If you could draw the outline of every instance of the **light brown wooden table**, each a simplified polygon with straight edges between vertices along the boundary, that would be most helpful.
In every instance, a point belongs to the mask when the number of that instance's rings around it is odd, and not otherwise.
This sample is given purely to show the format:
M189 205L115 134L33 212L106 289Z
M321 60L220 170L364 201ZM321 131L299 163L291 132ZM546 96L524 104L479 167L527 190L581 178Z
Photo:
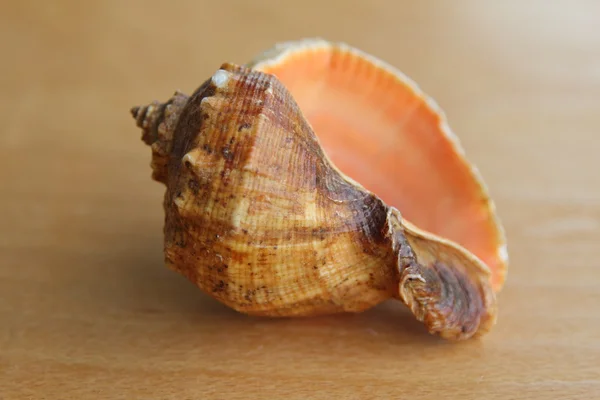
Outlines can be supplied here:
M83 399L414 398L461 399L600 398L600 4L595 1L391 1L361 2L321 0L283 3L258 1L206 2L122 1L4 1L0 6L0 399ZM470 159L477 164L490 187L507 230L511 263L506 287L501 294L498 326L485 338L453 345L432 337L398 304L388 303L362 314L295 320L268 320L242 316L213 301L182 277L162 267L162 186L150 180L149 149L142 144L128 107L154 99L167 99L175 88L190 92L225 61L243 63L275 42L314 36L345 41L392 63L417 81L444 108Z

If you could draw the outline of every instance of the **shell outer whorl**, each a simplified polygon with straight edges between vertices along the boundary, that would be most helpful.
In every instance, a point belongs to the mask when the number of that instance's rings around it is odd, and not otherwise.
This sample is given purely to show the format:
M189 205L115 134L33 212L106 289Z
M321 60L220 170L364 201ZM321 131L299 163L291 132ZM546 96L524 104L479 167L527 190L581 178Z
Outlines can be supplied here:
M382 259L393 261L381 234L387 209L379 199L344 180L326 161L316 138L287 90L272 76L225 64L219 72L219 79L210 78L190 98L177 125L172 146L166 197L165 249L168 264L184 274L217 299L242 312L265 315L304 315L363 310L391 297L394 285L393 270L378 268Z
M165 203L165 258L167 265L185 276L214 298L241 312L255 315L276 316L312 315L363 311L391 297L400 298L431 331L453 340L473 336L487 320L482 309L490 304L471 284L479 275L465 274L453 263L435 263L437 255L421 242L405 229L399 213L391 209L376 196L347 178L333 166L323 151L316 136L289 92L274 76L231 64L224 64L214 76L204 82L190 97L176 96L165 104L152 103L149 107L132 109L132 114L144 132L144 141L152 147L154 178L166 184ZM460 299L451 305L447 299ZM442 246L434 250L448 251Z

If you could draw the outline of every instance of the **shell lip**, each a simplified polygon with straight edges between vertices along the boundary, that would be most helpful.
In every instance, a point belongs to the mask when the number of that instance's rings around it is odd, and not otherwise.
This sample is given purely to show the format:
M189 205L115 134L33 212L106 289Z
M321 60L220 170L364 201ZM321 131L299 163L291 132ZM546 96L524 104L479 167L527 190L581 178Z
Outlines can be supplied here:
M314 52L322 49L331 51L338 50L348 53L366 60L408 87L418 97L424 99L426 104L433 112L439 116L439 131L450 143L452 149L467 167L471 175L471 179L480 187L480 193L486 205L485 211L489 219L489 225L492 226L495 242L495 253L493 257L496 261L490 278L494 292L499 293L505 284L510 260L505 229L498 215L495 203L491 197L489 189L478 168L467 160L466 153L458 137L450 127L445 113L434 99L426 94L414 80L392 65L370 54L344 42L329 41L321 37L308 38L280 42L259 54L246 64L249 68L269 73L269 69L282 65L305 52ZM349 181L367 191L359 181L350 177L340 170L328 156L326 152L324 152L330 164ZM467 247L461 246L466 251L470 253L482 262L481 258L472 253ZM432 235L439 237L435 233L419 229Z
M481 336L486 333L495 325L497 318L497 299L490 283L491 272L487 265L466 249L458 244L420 229L403 219L397 208L389 207L387 220L388 234L392 241L392 247L398 254L397 270L399 278L398 287L398 298L407 305L416 318L425 324L430 333L438 335L449 340L461 340Z

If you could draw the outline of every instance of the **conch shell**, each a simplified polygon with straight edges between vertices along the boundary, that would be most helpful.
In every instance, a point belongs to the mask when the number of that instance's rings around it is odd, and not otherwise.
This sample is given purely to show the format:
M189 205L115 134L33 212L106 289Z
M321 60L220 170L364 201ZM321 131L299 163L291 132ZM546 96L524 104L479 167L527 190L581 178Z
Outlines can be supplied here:
M177 91L169 101L131 109L146 143L151 146L153 178L166 184L164 246L166 263L216 299L243 313L264 316L304 316L363 311L391 298L402 300L429 331L448 339L464 339L487 332L497 319L496 293L504 282L507 259L502 228L481 178L466 157L440 109L405 76L379 60L346 45L317 40L283 43L245 66L225 63L189 97Z

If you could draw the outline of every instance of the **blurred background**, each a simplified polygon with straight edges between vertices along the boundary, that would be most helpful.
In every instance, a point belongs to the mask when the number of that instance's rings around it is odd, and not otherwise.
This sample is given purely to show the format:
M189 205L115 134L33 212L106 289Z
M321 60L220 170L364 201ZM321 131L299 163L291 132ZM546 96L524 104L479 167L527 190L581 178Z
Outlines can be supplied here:
M240 382L248 396L258 394L266 379L269 394L293 396L305 390L304 380L348 398L370 385L384 392L401 383L404 393L416 395L459 388L464 398L490 392L502 397L527 387L539 393L584 394L598 392L600 274L598 268L600 233L600 1L494 0L348 1L62 1L4 1L0 3L0 277L0 398L24 398L24 394L58 396L68 390L84 399L96 393L167 397L167 393L218 395L219 390L235 390L225 382ZM199 293L191 284L162 266L162 186L150 180L150 150L144 145L129 113L130 106L167 98L177 89L190 93L224 62L244 63L277 42L307 37L342 41L381 58L403 71L440 104L471 159L485 178L507 230L511 260L507 284L500 296L500 323L485 341L450 348L427 338L420 325L384 306L364 315L305 321L259 322L238 316ZM411 382L396 381L410 372ZM304 361L290 369L291 359ZM362 399L377 391L364 391Z
M561 199L590 197L587 187L598 185L595 175L580 172L590 168L600 145L596 139L581 147L581 140L597 126L600 74L598 22L600 18L600 4L593 1L507 1L463 0L456 2L430 0L417 2L304 1L299 3L267 1L117 2L106 1L4 2L2 8L2 105L2 152L9 152L8 163L19 157L18 173L34 173L32 163L22 163L19 147L51 157L56 149L91 169L104 174L122 164L103 165L95 160L86 160L86 151L118 158L148 157L127 114L131 105L169 97L175 88L190 93L224 61L242 63L279 41L317 36L354 45L385 60L402 70L439 102L474 162L479 165L500 207L517 195L530 202L539 196ZM148 171L138 168L117 171L119 179L144 178ZM146 182L140 188L146 196L160 193L160 189ZM75 168L64 177L76 180L89 171ZM45 184L51 185L54 166L47 164ZM115 187L115 180L106 180L105 184ZM536 194L542 184L545 193Z

